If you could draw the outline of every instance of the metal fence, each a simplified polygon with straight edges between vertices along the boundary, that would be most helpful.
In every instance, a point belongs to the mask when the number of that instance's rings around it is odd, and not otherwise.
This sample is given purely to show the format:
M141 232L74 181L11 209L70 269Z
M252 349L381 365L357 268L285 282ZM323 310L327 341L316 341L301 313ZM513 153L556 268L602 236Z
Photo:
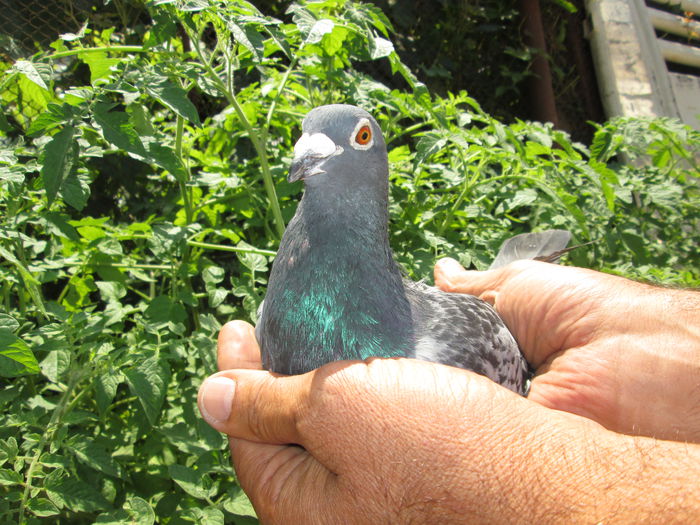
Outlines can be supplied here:
M77 32L88 17L95 13L95 9L104 3L100 0L0 0L0 52L9 57L15 59L32 54L40 50L44 49L62 33Z

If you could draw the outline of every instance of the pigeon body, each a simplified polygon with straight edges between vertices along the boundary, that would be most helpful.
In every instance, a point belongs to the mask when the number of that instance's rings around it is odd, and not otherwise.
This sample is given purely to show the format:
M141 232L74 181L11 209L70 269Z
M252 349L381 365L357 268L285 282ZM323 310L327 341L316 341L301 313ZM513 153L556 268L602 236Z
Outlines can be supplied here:
M449 293L403 278L389 245L388 224L388 171L387 150L378 124L367 112L353 106L331 105L314 109L305 117L288 180L304 180L305 191L295 214L284 233L271 273L267 292L256 331L265 369L284 374L301 374L335 360L364 359L372 356L417 358L473 370L521 394L526 393L530 369L513 337L492 307L474 296Z

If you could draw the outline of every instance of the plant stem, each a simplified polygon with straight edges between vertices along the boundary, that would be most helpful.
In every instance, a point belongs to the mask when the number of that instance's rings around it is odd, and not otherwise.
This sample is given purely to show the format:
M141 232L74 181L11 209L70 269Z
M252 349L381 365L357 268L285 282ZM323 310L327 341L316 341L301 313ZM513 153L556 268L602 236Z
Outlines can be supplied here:
M142 46L135 46L118 45L114 46L108 46L89 48L79 48L60 52L49 55L45 58L60 58L77 55L83 53L96 53L108 51L111 52L132 53L149 52L149 53L154 51L151 49L147 49Z
M191 246L198 247L206 249L230 252L247 253L257 254L267 256L275 256L277 252L273 251L255 248L243 248L202 242L189 240L186 243Z
M281 238L285 229L285 224L282 216L280 207L268 161L265 143L261 139L259 135L248 120L246 116L233 93L228 93L227 98L235 110L253 145L260 160L264 185L272 208L274 221L278 236Z
M253 126L245 114L236 97L235 92L231 67L232 60L227 57L227 82L223 82L209 61L202 54L200 47L197 43L197 39L190 34L190 39L196 43L193 47L200 59L202 64L207 71L211 79L233 108L253 145L260 161L264 185L272 211L277 235L281 239L285 229L285 224L282 215L267 157L266 148L265 131L262 136Z
M113 268L138 269L170 270L174 269L172 265L155 264L135 263L100 263L96 266L104 266Z
M442 235L447 226L450 224L458 208L461 206L469 191L476 182L481 173L481 169L487 160L482 157L474 171L474 175L470 178L465 174L463 186L459 196L458 196L438 230L438 235ZM466 159L463 158L463 165L468 166Z
M18 524L23 525L26 505L33 484L31 484L35 471L44 448L59 427L59 420L67 411L68 401L83 375L82 373L74 372L67 387L54 411L45 431L41 436L36 451L27 471L25 487L20 504L18 514ZM75 406L72 403L70 407Z
M296 55L292 60L289 66L283 76L279 86L275 97L270 105L266 118L265 133L265 138L266 138L274 111L281 96L292 71L295 67L297 63L298 58Z
M189 191L187 187L187 180L178 179L178 183L185 210L186 221L187 225L191 224L194 218L194 214ZM181 161L184 166L185 164L182 157L182 147L184 127L184 120L182 116L178 114L176 117L176 127L175 150L176 155Z

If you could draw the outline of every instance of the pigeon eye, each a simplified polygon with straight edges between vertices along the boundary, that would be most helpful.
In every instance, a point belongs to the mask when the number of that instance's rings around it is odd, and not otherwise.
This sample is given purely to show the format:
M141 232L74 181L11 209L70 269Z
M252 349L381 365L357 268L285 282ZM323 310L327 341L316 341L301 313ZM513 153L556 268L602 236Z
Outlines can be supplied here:
M361 119L357 124L350 137L350 143L353 148L359 150L366 150L372 147L373 143L373 137L372 128L368 119Z
M361 145L366 145L370 142L372 134L371 135L371 130L369 126L365 125L358 132L355 137L356 142Z

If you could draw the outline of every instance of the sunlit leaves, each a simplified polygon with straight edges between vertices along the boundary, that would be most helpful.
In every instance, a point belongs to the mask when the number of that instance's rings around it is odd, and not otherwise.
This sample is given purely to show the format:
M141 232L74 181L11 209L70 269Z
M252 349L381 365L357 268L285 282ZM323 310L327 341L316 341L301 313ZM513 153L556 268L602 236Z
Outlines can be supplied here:
M30 374L35 374L39 372L39 367L36 359L26 342L21 339L8 330L4 329L0 329L0 376L7 377L12 377Z
M158 0L146 2L154 24L144 19L122 31L86 29L55 44L56 51L74 54L55 61L41 55L6 67L0 134L0 301L6 313L0 315L0 423L6 432L0 440L0 522L23 508L25 521L124 523L186 522L205 523L253 522L254 511L230 469L225 437L205 424L196 409L197 390L203 378L216 370L216 333L229 318L255 319L278 242L261 178L262 161L240 119L245 117L263 141L284 221L290 221L300 197L300 187L286 183L286 172L303 115L315 104L349 102L369 109L379 121L390 148L390 239L397 258L414 278L429 277L437 256L452 255L469 267L486 267L504 238L522 231L559 227L571 229L577 241L598 241L567 256L576 263L687 285L698 283L697 267L689 262L697 253L698 195L694 176L700 140L697 133L672 121L616 120L600 127L589 150L552 126L530 122L505 124L484 113L476 100L464 93L435 96L402 61L391 45L392 29L383 14L373 5L333 0L292 4L281 21L263 14L250 3L234 0ZM364 72L369 60L381 60L408 83L409 90L394 89ZM147 47L148 53L86 52L76 46L106 47L126 42ZM231 95L239 102L240 114L230 107ZM27 474L35 457L32 480Z
M158 79L151 77L145 79L145 83L144 88L147 93L177 114L195 124L199 124L199 117L196 108L187 97L187 93L181 88L175 85L170 81L166 79Z
M50 205L54 201L58 192L62 185L72 172L78 160L78 148L75 139L76 129L71 126L67 126L53 136L44 149L42 160L43 167L41 173L48 200Z
M107 508L109 505L103 495L94 487L74 477L70 476L62 470L58 469L47 476L45 482L45 488L49 499L58 509L68 508L74 511L83 512L93 512Z
M129 119L129 117L124 111L110 111L110 107L104 104L100 104L94 107L93 119L101 131L105 140L120 149L128 152L142 158L147 155L146 151L140 138Z
M124 372L125 377L131 391L139 400L146 416L151 425L156 424L160 414L165 397L167 385L170 375L167 368L157 355L153 355L138 364L132 368Z
M173 464L168 467L171 478L187 493L199 499L205 499L211 497L214 493L214 488L210 477L195 471L195 470L181 465Z
M99 81L106 81L112 76L112 68L123 60L120 58L110 58L106 52L92 52L85 52L78 55L89 67L91 76L90 81L94 85Z
M44 68L44 76L47 72L44 65L38 65L25 60L19 60L14 63L13 69L35 84L43 90L48 90L48 86L41 73L39 69Z

